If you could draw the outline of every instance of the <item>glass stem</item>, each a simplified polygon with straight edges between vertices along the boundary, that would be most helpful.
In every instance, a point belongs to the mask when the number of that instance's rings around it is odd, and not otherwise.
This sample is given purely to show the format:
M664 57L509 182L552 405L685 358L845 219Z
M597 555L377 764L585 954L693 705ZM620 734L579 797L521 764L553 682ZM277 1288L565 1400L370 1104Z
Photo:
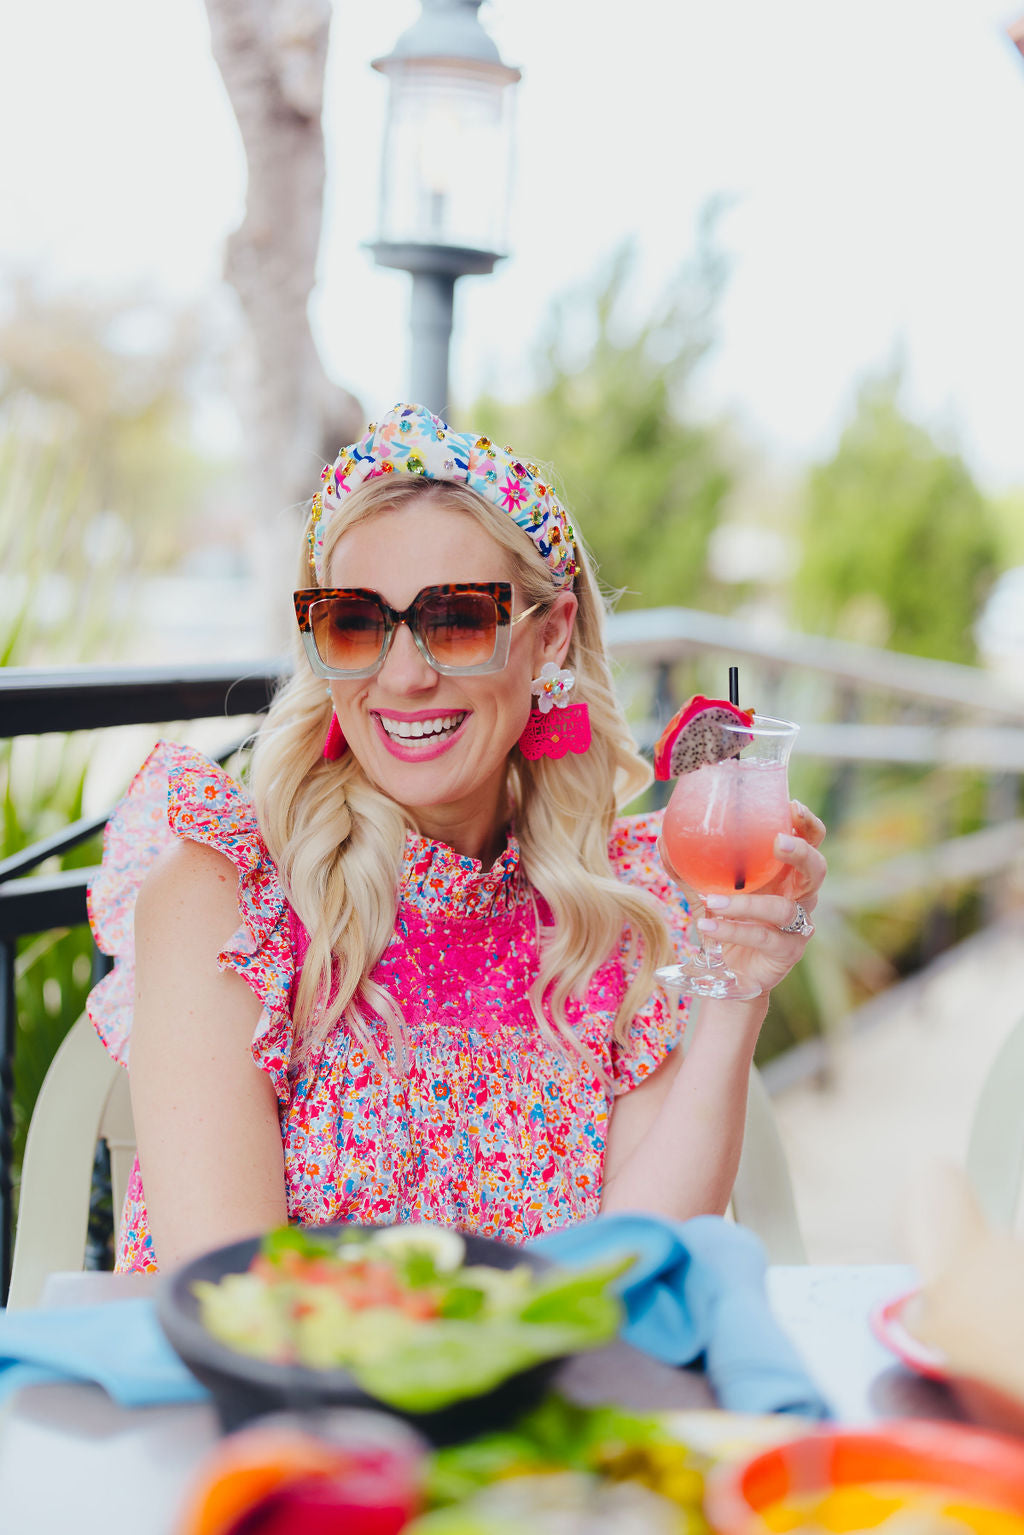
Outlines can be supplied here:
M701 934L701 955L700 962L704 968L711 970L725 967L721 944L712 940L708 940L708 936Z

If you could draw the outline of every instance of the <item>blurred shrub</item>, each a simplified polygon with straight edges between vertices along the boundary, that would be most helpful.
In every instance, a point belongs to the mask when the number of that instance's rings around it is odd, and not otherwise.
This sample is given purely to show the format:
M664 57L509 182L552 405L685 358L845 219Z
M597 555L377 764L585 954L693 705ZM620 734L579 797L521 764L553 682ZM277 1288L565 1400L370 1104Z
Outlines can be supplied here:
M1000 543L1000 563L1003 570L1024 565L1024 489L1019 488L1003 492L993 501L993 511Z
M14 1095L16 1167L20 1168L28 1122L48 1064L72 1022L81 1014L91 982L93 946L87 926L70 929L54 929L19 941L15 968L18 1023ZM0 858L9 857L44 836L57 831L80 816L88 753L81 743L67 737L42 737L0 742L0 789L4 813L0 822ZM82 845L43 866L42 872L87 867L98 861L96 842Z
M42 298L30 283L17 284L0 319L0 666L49 666L132 658L135 617L142 605L141 578L180 557L186 524L207 497L218 470L193 448L189 381L203 347L191 317L158 314L144 306ZM18 1022L15 1065L15 1183L37 1091L58 1045L83 1008L92 978L92 940L87 926L26 937L18 943L15 968ZM9 857L80 817L92 738L55 734L0 740L0 858ZM95 841L45 863L36 873L89 866L99 859Z
M7 599L0 604L0 655L5 666L43 663L52 646L66 662L83 660L114 641L123 620L112 599L115 571L110 564L87 557L90 532L99 502L85 434L64 407L22 395L9 402L0 422L0 580ZM93 946L87 926L55 930L19 940L15 967L18 1022L14 1070L15 1182L19 1173L27 1127L41 1082L58 1045L82 1009L91 983ZM89 737L51 734L0 740L0 859L9 857L79 818L90 751ZM39 867L38 873L88 866L97 860L96 845L83 845Z
M1000 563L1000 533L993 511L958 455L942 448L924 428L908 419L899 405L900 377L891 374L868 380L861 388L852 420L843 433L834 457L809 473L801 525L802 559L792 589L793 609L805 629L926 656L960 662L975 660L973 625Z
M608 584L623 591L622 606L698 603L713 606L721 595L707 568L708 543L732 483L724 445L716 429L696 416L692 399L694 374L714 343L714 314L725 281L726 265L714 242L715 208L702 221L697 248L653 305L638 306L637 252L628 246L620 249L601 278L555 304L539 345L536 392L518 406L485 396L466 413L474 426L552 470L554 482Z

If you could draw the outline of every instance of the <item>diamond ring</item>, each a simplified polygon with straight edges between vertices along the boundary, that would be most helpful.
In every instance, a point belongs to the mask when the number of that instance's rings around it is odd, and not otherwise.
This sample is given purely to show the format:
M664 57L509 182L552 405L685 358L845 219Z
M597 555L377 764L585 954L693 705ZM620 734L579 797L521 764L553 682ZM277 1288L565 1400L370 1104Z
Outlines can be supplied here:
M809 937L814 931L814 927L804 907L797 901L796 906L796 914L792 922L780 928L781 932L795 934L802 937Z

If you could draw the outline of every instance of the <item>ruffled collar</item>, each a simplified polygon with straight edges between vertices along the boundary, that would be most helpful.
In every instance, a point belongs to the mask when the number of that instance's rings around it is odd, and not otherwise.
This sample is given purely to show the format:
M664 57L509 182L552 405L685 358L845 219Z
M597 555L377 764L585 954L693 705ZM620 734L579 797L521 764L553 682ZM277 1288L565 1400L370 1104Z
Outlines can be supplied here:
M487 917L511 910L516 904L521 851L516 838L510 833L506 848L490 869L485 870L480 860L457 854L450 846L413 833L407 833L400 887L400 905L413 908L422 914L452 917Z

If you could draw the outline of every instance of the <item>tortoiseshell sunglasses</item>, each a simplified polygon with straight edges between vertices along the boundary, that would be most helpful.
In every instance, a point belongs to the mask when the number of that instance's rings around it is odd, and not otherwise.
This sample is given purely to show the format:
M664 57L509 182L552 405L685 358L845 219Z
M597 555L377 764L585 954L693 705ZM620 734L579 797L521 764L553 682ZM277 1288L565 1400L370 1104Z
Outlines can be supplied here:
M294 592L295 611L306 653L314 673L325 678L354 679L373 677L384 663L399 624L406 623L420 653L432 668L446 675L472 675L500 671L507 663L512 626L537 610L539 602L512 618L513 586L505 581L431 586L423 588L403 612L390 607L377 592L365 589L312 588Z

